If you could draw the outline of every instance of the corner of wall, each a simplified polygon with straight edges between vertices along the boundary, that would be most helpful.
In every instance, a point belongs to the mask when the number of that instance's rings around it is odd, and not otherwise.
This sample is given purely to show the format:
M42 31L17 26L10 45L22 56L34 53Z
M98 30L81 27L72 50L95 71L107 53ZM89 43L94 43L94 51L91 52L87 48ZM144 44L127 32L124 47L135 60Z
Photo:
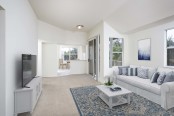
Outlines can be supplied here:
M5 56L6 58L5 49L6 45L4 44L6 43L5 40L5 11L0 5L0 65L1 63L0 68L0 94L1 92L0 99L0 115L5 116L6 114L6 101L5 103L6 99L6 81L5 66Z

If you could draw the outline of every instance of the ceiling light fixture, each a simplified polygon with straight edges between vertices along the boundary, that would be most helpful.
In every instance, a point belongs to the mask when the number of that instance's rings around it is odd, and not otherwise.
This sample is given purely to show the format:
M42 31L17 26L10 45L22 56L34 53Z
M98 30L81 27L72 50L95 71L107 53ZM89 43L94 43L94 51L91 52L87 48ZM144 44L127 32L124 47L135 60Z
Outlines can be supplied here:
M79 30L83 28L85 26L81 25L78 25L76 26L78 30L79 28Z

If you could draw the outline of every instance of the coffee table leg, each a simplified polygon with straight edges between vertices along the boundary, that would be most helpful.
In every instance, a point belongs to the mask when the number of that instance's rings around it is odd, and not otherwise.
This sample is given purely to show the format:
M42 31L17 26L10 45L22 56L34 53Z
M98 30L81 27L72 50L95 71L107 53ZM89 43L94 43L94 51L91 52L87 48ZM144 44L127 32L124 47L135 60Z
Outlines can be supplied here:
M109 108L112 109L112 97L109 97Z
M130 94L128 94L128 104L130 104Z

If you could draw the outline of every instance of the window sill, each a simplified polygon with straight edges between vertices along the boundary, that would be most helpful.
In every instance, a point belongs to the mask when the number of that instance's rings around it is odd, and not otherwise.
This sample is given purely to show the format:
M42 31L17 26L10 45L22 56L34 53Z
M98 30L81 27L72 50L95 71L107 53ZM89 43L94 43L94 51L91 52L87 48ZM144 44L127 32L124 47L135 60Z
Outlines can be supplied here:
M174 69L174 66L164 66L164 68L169 68Z

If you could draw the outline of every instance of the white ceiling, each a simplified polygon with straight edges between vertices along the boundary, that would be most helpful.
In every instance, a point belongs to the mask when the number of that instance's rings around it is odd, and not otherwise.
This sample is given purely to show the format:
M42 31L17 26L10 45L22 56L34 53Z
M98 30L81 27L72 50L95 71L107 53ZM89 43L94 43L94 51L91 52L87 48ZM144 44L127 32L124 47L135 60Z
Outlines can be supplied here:
M141 29L139 28L143 29L143 27L150 27L151 24L152 26L158 22L161 22L157 24L159 24L160 24L166 21L163 20L169 21L167 19L174 15L174 0L131 0L125 4L119 9L110 16L106 21L114 28L118 31L125 33L134 32L134 30ZM174 19L173 20L174 22Z
M111 14L123 4L128 0L29 0L39 19L48 23L55 25L64 29L73 30L75 29L76 25L83 25L85 26L84 31L87 31L91 29L92 27L106 18Z
M143 27L146 27L155 23L162 20L167 20L167 18L173 16L174 14L174 0L29 0L39 19L46 22L64 29L71 30L76 30L75 27L80 24L84 25L85 27L83 31L88 31L92 28L98 23L102 21L105 21L113 27L113 28L122 33L126 33L133 32L139 28L143 29Z

